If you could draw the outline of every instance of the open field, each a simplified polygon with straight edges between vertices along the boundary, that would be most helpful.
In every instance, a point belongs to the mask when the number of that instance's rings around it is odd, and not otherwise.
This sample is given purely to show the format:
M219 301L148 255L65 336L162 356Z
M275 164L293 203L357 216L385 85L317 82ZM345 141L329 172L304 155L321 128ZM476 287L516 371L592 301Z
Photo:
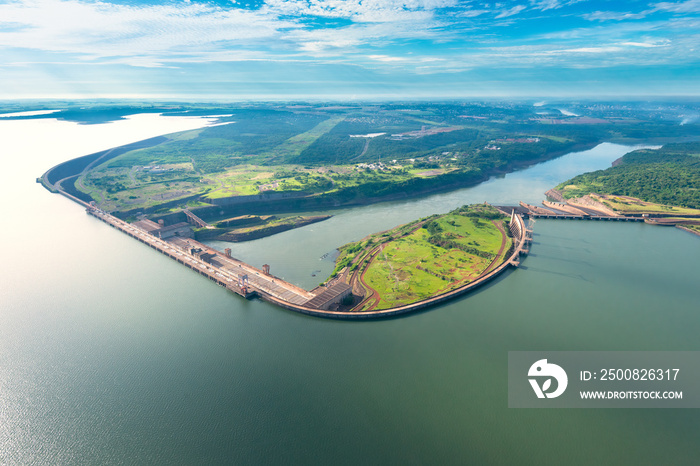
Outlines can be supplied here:
M418 229L415 233L386 245L367 269L364 276L365 282L379 293L381 299L375 309L379 310L399 306L424 299L443 291L455 288L476 278L490 262L489 260L457 249L447 249L434 246L427 241L429 235L424 229Z
M337 261L339 267L349 267L349 271L358 270L363 285L375 292L374 304L367 309L381 310L416 302L460 287L473 281L485 272L502 263L511 247L512 241L506 234L502 224L507 220L490 206L477 205L459 209L443 216L435 216L374 235L360 242L344 246Z
M89 173L80 178L78 188L93 198L106 210L128 210L140 207L150 207L169 200L198 196L205 202L216 199L243 196L252 196L264 193L276 192L280 193L299 192L310 194L332 194L348 188L357 188L375 183L391 184L405 182L415 178L435 178L456 169L440 170L426 174L424 169L406 170L401 166L364 168L356 165L334 165L310 168L300 165L240 165L218 173L197 175L190 164L178 164L136 166L129 168L106 168ZM370 187L366 194L373 194Z

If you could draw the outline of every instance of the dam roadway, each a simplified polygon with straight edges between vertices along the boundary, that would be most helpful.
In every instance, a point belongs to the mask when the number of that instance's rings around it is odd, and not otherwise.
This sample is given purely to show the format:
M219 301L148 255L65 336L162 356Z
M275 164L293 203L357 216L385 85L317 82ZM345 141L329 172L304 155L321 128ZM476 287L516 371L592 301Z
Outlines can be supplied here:
M320 294L305 290L243 262L227 256L192 239L177 237L168 240L160 239L137 227L119 219L93 206L87 206L87 213L95 217L197 272L229 290L246 298L257 296L273 302L283 301L293 306L302 306ZM197 248L207 253L207 260L201 259L189 253L192 248Z

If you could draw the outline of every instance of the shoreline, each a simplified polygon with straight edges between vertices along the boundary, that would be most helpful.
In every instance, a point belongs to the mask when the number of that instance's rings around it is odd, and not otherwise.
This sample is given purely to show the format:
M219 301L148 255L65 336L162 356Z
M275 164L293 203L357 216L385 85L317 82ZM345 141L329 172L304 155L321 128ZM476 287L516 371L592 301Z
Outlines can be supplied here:
M700 237L700 231L693 230L685 227L682 225L675 225L676 227L682 230Z

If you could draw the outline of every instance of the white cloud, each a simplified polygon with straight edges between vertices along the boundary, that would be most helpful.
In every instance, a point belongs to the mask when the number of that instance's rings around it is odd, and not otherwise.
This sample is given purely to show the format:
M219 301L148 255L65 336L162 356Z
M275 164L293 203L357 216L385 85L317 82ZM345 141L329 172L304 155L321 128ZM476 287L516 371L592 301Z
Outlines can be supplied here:
M360 68L425 74L451 72L482 67L530 66L539 64L572 67L614 66L620 63L667 63L686 60L693 55L697 36L691 32L700 29L696 19L673 17L665 21L606 23L548 34L520 36L500 33L494 25L514 21L514 17L528 8L542 11L559 9L577 0L533 0L515 6L511 3L489 4L451 0L334 0L292 1L272 0L260 9L225 8L199 3L131 6L87 0L13 0L0 4L1 24L12 24L12 28L0 29L0 66L27 61L73 62L127 65L141 68L176 67L194 63L265 61L356 65ZM310 26L309 15L350 20L344 27ZM604 12L594 12L587 19L603 21ZM421 41L420 46L413 48L415 41ZM508 19L493 22L494 17Z
M588 54L597 54L614 52L618 52L622 50L622 48L618 46L600 46L596 47L584 47L558 50L550 52L553 54L577 54L581 53Z
M530 5L531 3L533 9L544 11L555 9L557 9L577 3L586 0L530 0Z
M650 9L648 9L638 12L606 11L596 11L582 16L589 21L615 21L636 20L643 19L656 12L685 13L700 13L700 0L688 0L684 2L663 2L650 5Z
M452 36L444 23L435 18L435 11L441 8L455 6L456 0L356 0L344 1L336 0L292 1L270 0L268 4L257 10L218 7L210 4L194 3L133 6L81 0L12 0L8 3L0 3L1 25L11 24L13 28L0 29L0 49L30 49L46 53L66 54L82 61L95 62L125 63L141 67L159 67L165 62L216 60L226 57L232 60L252 60L251 52L261 59L304 52L314 57L352 52L354 47L389 43L397 39L438 39ZM312 28L305 24L305 18L310 15L351 19L351 25L338 28Z
M525 9L526 9L526 6L522 5L517 5L507 10L505 10L499 13L496 17L496 19L499 19L508 17L513 16L519 13Z
M267 0L265 9L280 15L301 16L301 15L351 19L356 22L408 22L423 21L430 18L434 10L447 7L452 7L458 4L457 0L405 0L401 1L387 0Z
M659 3L652 5L656 10L665 11L676 13L696 13L700 12L700 0L688 0L684 2L665 2Z
M619 45L632 47L651 48L663 47L667 47L670 45L670 41L665 40L658 42L625 42Z
M276 38L281 30L300 27L293 22L280 20L257 12L239 9L226 10L209 5L195 4L133 6L112 4L100 2L84 3L77 0L28 0L23 2L0 3L0 17L7 21L25 26L0 33L0 47L30 49L75 54L87 59L95 59L107 57L158 57L168 55L176 56L198 51L216 51L222 44L243 41L247 42Z
M408 39L418 39L433 40L450 35L440 29L445 25L437 21L431 21L419 27L411 24L399 23L363 23L355 24L341 28L313 29L300 29L289 32L286 37L302 51L311 53L315 56L326 56L334 54L346 54L352 52L361 47L380 47L390 44L395 38Z
M650 10L639 12L639 13L623 12L599 11L594 12L584 15L584 18L590 21L618 21L643 19L652 11Z
M401 62L406 61L406 59L401 57L390 56L384 55L370 55L367 57L373 60L383 62Z
M468 18L477 17L486 14L490 12L489 10L481 9L467 9L457 14L458 17L463 17Z

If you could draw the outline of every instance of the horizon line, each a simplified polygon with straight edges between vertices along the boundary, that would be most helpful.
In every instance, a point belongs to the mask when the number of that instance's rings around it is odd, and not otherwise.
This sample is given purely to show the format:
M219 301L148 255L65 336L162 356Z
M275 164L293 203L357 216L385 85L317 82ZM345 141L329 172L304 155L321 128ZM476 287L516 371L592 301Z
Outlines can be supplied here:
M6 96L0 95L0 102L33 102L80 101L87 102L110 101L118 100L123 101L132 101L203 103L267 102L392 102L401 101L405 102L432 101L436 102L494 100L515 100L519 101L542 100L623 101L648 100L700 99L700 93L656 94L651 94L605 95L585 95L507 94L493 94L449 96L405 95L388 96L366 95L310 95L304 94L280 96L267 95L243 96L215 95L144 95L122 94L87 96L83 95L25 96Z

